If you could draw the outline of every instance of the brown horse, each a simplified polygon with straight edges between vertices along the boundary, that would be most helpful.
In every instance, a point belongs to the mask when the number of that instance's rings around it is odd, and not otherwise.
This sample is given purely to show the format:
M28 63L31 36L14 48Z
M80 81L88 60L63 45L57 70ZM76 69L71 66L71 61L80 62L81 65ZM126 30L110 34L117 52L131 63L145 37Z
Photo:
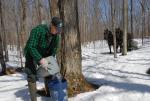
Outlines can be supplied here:
M111 45L112 47L114 43L113 42L113 36L112 32L107 29L105 30L104 31L104 39L107 41L110 52L110 55L112 53L111 50Z

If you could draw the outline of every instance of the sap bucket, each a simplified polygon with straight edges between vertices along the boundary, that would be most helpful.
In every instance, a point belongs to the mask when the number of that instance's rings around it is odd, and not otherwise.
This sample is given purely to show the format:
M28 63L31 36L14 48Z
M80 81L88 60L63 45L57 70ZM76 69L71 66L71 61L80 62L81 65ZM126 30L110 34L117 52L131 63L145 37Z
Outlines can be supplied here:
M50 80L48 81L48 85L50 93L50 96L51 100L49 101L68 101L67 92L67 81L65 79L59 80L56 78L57 79Z

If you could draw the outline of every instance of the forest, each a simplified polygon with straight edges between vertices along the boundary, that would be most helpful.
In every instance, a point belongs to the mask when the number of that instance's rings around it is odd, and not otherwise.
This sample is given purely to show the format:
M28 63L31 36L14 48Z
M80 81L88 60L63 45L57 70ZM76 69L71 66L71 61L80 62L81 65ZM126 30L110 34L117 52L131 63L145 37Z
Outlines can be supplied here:
M116 36L116 30L117 28L121 30L123 34L122 35L122 41L121 45L122 49L122 55L128 55L127 48L127 42L128 38L127 33L131 33L132 39L140 39L143 46L146 40L150 38L150 0L0 0L0 61L2 69L2 74L6 74L7 67L6 63L9 62L9 58L10 56L9 51L17 51L17 55L19 58L20 65L16 68L24 69L24 56L23 52L27 41L30 35L30 31L36 26L40 24L50 24L51 20L54 16L60 17L63 22L63 31L61 35L62 41L61 45L61 49L58 55L58 60L62 70L62 75L67 79L69 96L73 96L82 92L90 91L94 89L92 85L88 83L83 75L82 70L82 51L81 46L87 45L92 42L95 45L97 41L101 41L105 42L104 37L104 33L106 29L110 30L113 36ZM116 47L117 45L117 38L113 37L113 46ZM117 52L116 48L113 48L114 57L117 58ZM104 44L102 44L97 47L103 48Z

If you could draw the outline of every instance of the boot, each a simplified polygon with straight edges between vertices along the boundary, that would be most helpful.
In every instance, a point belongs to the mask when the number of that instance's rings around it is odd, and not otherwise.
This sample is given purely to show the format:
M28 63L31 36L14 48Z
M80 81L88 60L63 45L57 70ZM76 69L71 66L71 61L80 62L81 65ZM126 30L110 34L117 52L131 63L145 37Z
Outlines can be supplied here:
M50 92L48 86L48 80L51 80L53 78L50 76L46 77L45 76L44 81L45 87L39 90L37 90L37 94L41 96L50 97Z
M28 87L30 95L31 101L37 101L36 92L37 91L36 88L36 83L34 82L28 82Z

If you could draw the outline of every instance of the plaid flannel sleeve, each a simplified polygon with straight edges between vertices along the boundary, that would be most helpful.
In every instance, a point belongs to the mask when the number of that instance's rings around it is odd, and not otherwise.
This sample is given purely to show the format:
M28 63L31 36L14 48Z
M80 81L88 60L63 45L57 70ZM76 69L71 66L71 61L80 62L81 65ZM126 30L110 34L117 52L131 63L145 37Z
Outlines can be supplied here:
M39 53L37 49L39 41L40 36L38 32L38 29L33 29L30 34L30 37L28 45L29 51L34 60L38 63L42 57L40 53Z

